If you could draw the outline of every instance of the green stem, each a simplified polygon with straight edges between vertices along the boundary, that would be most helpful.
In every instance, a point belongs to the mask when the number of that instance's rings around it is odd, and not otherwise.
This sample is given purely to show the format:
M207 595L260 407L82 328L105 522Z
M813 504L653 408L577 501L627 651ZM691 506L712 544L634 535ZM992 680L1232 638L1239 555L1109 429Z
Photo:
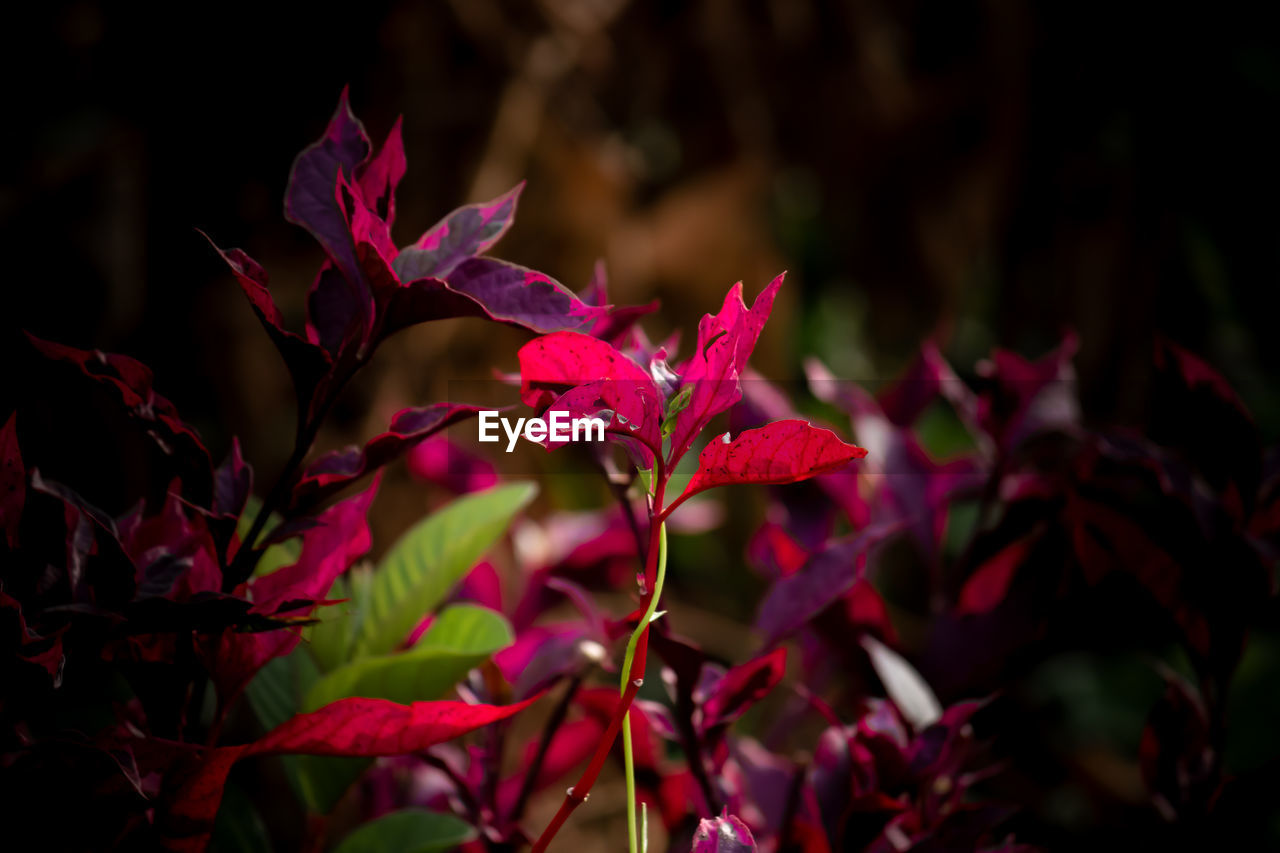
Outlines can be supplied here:
M647 609L630 638L625 652L620 692L625 694L637 644L653 617L660 598L665 577L667 550L667 541L664 521L659 523L659 546L656 578ZM629 710L623 718L622 732L627 804L628 837L630 853L638 853L637 848L636 798L634 764Z

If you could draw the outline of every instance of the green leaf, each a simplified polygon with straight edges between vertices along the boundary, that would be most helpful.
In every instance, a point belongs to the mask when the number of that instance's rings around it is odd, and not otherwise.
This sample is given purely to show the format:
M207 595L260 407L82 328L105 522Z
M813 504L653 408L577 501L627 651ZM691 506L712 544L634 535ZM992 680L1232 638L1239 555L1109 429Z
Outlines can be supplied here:
M279 569L296 563L301 553L301 538L294 537L269 547L264 551L253 573L255 577L266 575ZM238 522L237 533L242 542L248 533L262 506L262 500L254 495L250 495ZM264 539L283 521L278 514L272 513L259 541Z
M310 690L319 677L319 673L314 662L303 647L299 646L288 655L271 659L259 671L246 688L246 695L254 712L264 729L270 730L282 724L297 713L301 698Z
M369 608L359 634L356 650L358 655L376 655L388 653L397 647L421 619L441 602L450 590L506 530L515 514L532 500L536 493L536 484L517 483L470 494L457 499L410 529L393 547L376 570L370 590Z
M222 801L215 820L210 846L213 853L236 851L240 853L271 853L272 847L267 829L251 798L237 784L228 784L223 791Z
M314 615L320 621L304 629L303 637L321 672L329 672L348 662L351 658L358 633L368 607L373 573L369 568L357 566L336 580L325 597L330 600L346 600L342 603L318 609Z
M451 849L476 838L476 829L455 816L416 809L405 809L390 813L360 826L346 837L335 849L335 853L384 853L389 850L398 853L434 853Z
M405 704L441 698L470 670L513 641L513 629L501 614L480 606L460 603L441 612L416 645L404 652L359 659L337 669L320 679L307 694L304 705L308 711L345 697L356 696L387 699Z

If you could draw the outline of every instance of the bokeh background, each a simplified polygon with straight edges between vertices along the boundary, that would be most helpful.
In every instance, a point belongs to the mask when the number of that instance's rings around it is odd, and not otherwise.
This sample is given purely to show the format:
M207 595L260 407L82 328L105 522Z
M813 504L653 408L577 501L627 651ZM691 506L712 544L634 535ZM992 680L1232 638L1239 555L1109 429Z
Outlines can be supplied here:
M288 377L222 263L195 230L247 251L270 270L276 299L297 328L321 249L281 215L291 158L320 134L344 85L375 140L402 114L409 167L398 196L397 242L407 243L454 206L491 197L527 178L517 223L497 253L581 289L598 257L606 260L615 303L663 302L646 326L653 336L693 327L737 279L753 294L784 268L790 276L754 364L771 379L798 381L802 356L818 355L843 378L887 380L931 337L964 373L996 345L1039 356L1074 327L1082 340L1077 365L1084 416L1090 424L1138 423L1144 414L1153 337L1160 332L1218 366L1254 413L1268 445L1280 438L1280 340L1270 308L1280 273L1280 32L1260 5L1143 8L1140 4L850 0L692 0L688 2L456 0L436 3L368 2L331 9L314 4L26 4L6 10L0 37L6 116L0 123L0 257L4 258L3 393L32 395L19 328L72 345L129 353L154 367L157 385L200 430L219 457L237 434L264 484L291 450L293 415ZM416 329L389 344L336 411L323 443L330 447L374 434L396 408L443 399L450 383L512 369L522 333L461 321ZM94 409L59 428L78 438L59 461L92 499L119 512L140 475L112 433L93 435ZM759 586L744 585L737 600L713 601L714 578L675 587L702 616L692 630L730 655ZM1125 696L1129 671L1069 660L1042 677L1056 688ZM382 549L424 506L403 472L392 472L375 521ZM1086 702L1082 727L1141 728L1128 705ZM1119 819L1066 801L1051 818L1081 831ZM739 530L710 558L712 567L738 560ZM1100 770L1130 798L1136 770ZM1262 681L1253 711L1276 704ZM1245 752L1275 744L1264 732Z

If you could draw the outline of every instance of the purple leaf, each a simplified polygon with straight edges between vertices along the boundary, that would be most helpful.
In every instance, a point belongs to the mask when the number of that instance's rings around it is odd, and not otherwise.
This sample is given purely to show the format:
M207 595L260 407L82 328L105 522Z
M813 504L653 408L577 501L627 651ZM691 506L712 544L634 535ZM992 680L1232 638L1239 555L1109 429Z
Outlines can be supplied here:
M468 259L459 264L446 279L448 288L473 300L490 319L543 333L578 328L604 315L606 309L589 306L557 281L542 273L504 261L486 257Z
M419 442L455 423L473 416L480 410L476 407L462 404L441 403L424 407L403 409L394 416L388 431L373 438L361 448L353 446L323 455L309 465L293 489L293 506L310 505L326 499L362 477L395 459Z
M216 514L239 517L252 490L253 478L253 470L243 459L238 438L233 437L232 446L227 458L214 472L214 492L212 509Z
M347 89L344 87L336 110L323 136L300 153L293 163L285 197L285 219L310 231L346 278L353 291L358 292L362 280L346 215L340 204L337 189L340 173L354 179L358 168L369 156L371 146L363 125L351 112Z
M423 278L449 279L451 274L466 260L477 257L490 249L505 233L513 221L519 197L524 187L523 181L511 190L488 202L464 206L450 213L425 233L413 245L401 250L392 267L401 281L408 282Z
M755 626L766 638L765 645L773 645L815 617L851 589L864 572L868 555L873 548L900 529L896 524L868 529L852 537L832 543L827 549L814 556L808 564L793 574L777 581L764 597Z

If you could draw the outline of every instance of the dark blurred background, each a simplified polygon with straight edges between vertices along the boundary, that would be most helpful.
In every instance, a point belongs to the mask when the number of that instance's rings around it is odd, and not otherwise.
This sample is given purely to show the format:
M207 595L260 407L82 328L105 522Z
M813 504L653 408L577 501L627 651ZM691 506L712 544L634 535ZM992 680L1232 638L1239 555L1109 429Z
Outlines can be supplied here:
M18 328L71 345L128 353L154 367L157 386L201 432L218 458L238 434L265 484L291 450L294 417L288 377L222 263L195 230L247 251L270 270L276 300L300 330L304 296L322 254L307 234L282 220L282 197L293 156L321 133L343 86L377 142L402 113L409 168L398 194L397 243L407 244L453 206L491 197L528 178L516 225L496 253L582 288L597 257L607 261L615 303L663 300L650 333L692 328L739 278L753 295L783 268L791 273L754 364L775 380L799 379L801 356L818 355L844 378L889 379L930 336L964 373L996 345L1039 356L1074 327L1082 339L1077 364L1085 420L1095 424L1142 421L1154 335L1163 333L1220 368L1254 414L1269 445L1280 436L1280 396L1270 379L1280 361L1271 295L1280 272L1280 32L1262 5L1159 7L1093 2L707 0L684 2L454 0L440 3L368 2L333 11L313 4L24 4L6 9L0 36L7 114L0 127L0 233L6 290L1 315L5 394L35 394ZM523 334L468 320L417 328L388 345L335 414L326 445L372 435L396 408L444 398L447 383L511 369ZM49 462L128 480L130 461L111 435L94 437L90 407L73 446L48 438ZM1044 677L1060 689L1123 695L1128 672L1067 660ZM421 514L422 503L379 502L378 528L394 532ZM1134 718L1087 718L1080 726L1138 726L1151 697L1142 692ZM117 512L128 488L88 492Z
M935 336L963 369L998 343L1033 355L1048 349L1067 325L1081 332L1080 372L1086 415L1097 422L1131 419L1141 410L1152 333L1158 329L1217 365L1237 387L1271 439L1280 433L1280 402L1267 381L1280 355L1268 307L1279 269L1280 31L1259 11L1201 6L1151 12L1116 3L686 1L457 2L349 4L339 12L305 3L152 8L130 3L21 4L7 11L0 50L8 101L0 135L0 230L6 267L4 323L68 343L130 353L155 366L159 388L219 446L235 430L260 457L284 456L288 439L263 433L283 423L262 400L288 397L286 379L227 273L194 229L247 250L268 267L285 314L301 322L301 299L321 254L306 233L282 220L282 195L292 157L321 132L343 85L376 140L403 114L409 170L400 191L396 240L406 244L449 209L529 180L517 225L498 252L581 288L597 256L608 260L617 301L664 300L656 326L689 326L739 278L751 293L788 268L786 299L760 365L778 379L796 375L799 354L820 354L842 376L890 377L924 336ZM511 363L510 351L455 342L493 339L487 326L424 331L400 358L384 357L383 371L422 372L427 363ZM407 398L428 390L410 374L395 392Z

